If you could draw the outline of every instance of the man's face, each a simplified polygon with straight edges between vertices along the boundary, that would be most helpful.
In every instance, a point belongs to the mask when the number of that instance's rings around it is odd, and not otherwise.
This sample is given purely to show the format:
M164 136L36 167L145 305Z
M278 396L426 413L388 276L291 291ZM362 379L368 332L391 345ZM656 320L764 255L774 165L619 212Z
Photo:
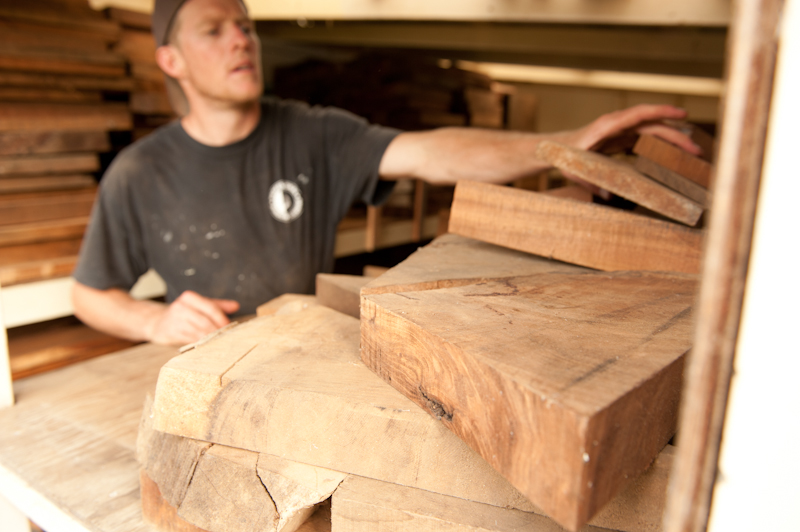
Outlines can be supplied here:
M174 22L177 26L175 35L176 45L185 67L183 81L188 82L198 94L221 103L234 104L249 103L259 98L263 91L260 55L260 45L251 22L239 0L188 0L180 9Z

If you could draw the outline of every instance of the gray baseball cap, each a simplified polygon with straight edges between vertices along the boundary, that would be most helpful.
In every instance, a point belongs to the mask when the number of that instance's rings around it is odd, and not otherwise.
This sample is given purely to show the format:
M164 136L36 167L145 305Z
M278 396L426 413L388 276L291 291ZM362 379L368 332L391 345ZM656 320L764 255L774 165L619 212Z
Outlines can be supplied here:
M180 7L184 4L186 0L156 0L152 14L151 26L153 35L157 46L162 46L167 44L167 39L169 31L176 14Z

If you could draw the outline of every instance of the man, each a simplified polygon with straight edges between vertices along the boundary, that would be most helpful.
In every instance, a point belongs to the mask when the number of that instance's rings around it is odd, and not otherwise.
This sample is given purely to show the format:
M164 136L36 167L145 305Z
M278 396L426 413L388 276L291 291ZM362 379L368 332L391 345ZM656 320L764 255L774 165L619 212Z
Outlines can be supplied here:
M681 133L657 123L664 118L684 118L685 112L668 106L641 106L607 115L578 130L548 135L455 128L405 133L370 125L346 112L277 101L261 102L262 81L259 43L241 0L157 0L153 17L159 67L179 84L188 102L188 114L121 152L104 178L76 271L73 301L77 317L93 327L121 337L170 344L187 344L228 323L228 314L253 312L256 305L284 292L309 292L316 272L331 270L336 225L356 198L375 204L385 198L394 179L414 177L433 183L452 183L461 178L502 184L548 167L534 157L536 144L545 137L588 150L608 138L630 130L653 132L696 153L700 149ZM131 299L127 289L151 266L168 284L167 304Z

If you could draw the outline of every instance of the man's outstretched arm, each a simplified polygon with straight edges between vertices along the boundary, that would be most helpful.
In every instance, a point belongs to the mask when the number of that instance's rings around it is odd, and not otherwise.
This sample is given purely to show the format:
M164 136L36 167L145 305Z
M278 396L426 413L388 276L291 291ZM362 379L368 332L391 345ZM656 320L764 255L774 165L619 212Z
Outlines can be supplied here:
M699 154L700 149L691 139L679 131L663 124L662 120L686 118L685 111L671 106L659 105L641 105L604 115L582 128L572 131L544 134L471 128L443 128L429 131L401 133L390 144L381 161L379 172L383 179L418 178L436 184L451 184L459 180L471 180L494 183L505 183L534 174L550 166L535 156L537 144L546 139L583 149L594 149L606 140L630 132L654 134L678 145L691 153Z
M194 292L186 291L170 304L135 300L127 292L116 288L100 290L76 282L73 288L72 299L76 316L89 326L112 335L134 341L145 341L168 345L183 345L194 342L230 322L227 315L238 310L239 305L236 301L206 298Z

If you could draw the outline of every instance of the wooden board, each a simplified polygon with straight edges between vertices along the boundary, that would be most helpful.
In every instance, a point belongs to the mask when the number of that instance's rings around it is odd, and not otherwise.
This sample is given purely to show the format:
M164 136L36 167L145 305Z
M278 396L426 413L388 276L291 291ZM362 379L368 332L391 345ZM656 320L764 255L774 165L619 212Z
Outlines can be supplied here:
M563 528L548 518L534 513L511 509L504 509L488 505L359 477L349 477L332 496L332 529L353 532L371 532L377 530L390 530L394 532L439 532L443 531L484 532L515 532L523 530L534 530L538 532L564 532ZM601 532L606 529L586 525L581 532Z
M0 47L0 68L7 70L38 72L74 75L86 75L108 77L124 77L126 73L124 59L116 54L83 52L79 53L53 50L35 51L10 49L6 47Z
M85 326L74 317L70 317L43 323L11 328L8 333L10 361L12 376L15 380L58 368L92 358L132 347L135 343L110 336ZM8 286L3 281L2 286Z
M601 270L641 270L698 273L700 268L702 237L701 231L603 206L576 202L518 189L472 182L459 182L456 188L449 225L450 232L507 247Z
M538 157L559 169L674 220L693 226L697 223L703 211L702 206L669 188L640 173L629 165L598 153L581 150L551 141L542 141L538 146L536 152Z
M149 30L134 30L126 29L122 31L119 41L114 45L113 50L131 61L156 64L155 59L155 54L156 48L154 38Z
M333 309L356 318L360 318L360 289L373 279L361 276L319 273L316 277L316 292L317 302L322 305Z
M76 524L98 532L152 532L151 528L142 522L139 493L138 466L135 457L135 441L146 390L154 387L159 368L178 352L175 348L146 345L15 382L18 403L12 408L0 410L0 470L2 495L32 518L45 530L77 530Z
M173 115L174 113L165 89L163 92L135 92L131 94L130 105L131 110L135 113L146 114L152 114Z
M362 296L361 356L366 365L463 439L528 498L566 528L577 531L606 502L646 467L675 433L684 355L691 347L691 309L697 287L696 275L632 272L553 272L491 280L468 286Z
M53 259L35 261L31 261L5 266L0 266L0 283L4 286L69 276L74 271L78 258L76 254L75 256L64 257ZM0 248L1 251L6 248Z
M0 226L18 224L77 217L89 216L96 196L96 189L79 189L71 191L64 191L56 193L48 192L33 194L10 194L0 195Z
M40 87L57 88L67 90L91 90L128 91L133 89L134 81L127 77L106 77L65 75L28 72L6 72L0 71L0 86Z
M18 47L32 46L37 47L58 47L67 49L100 52L107 50L109 38L98 35L87 34L83 31L61 28L48 28L44 32L41 25L6 19L0 21L0 45L12 45Z
M152 427L152 400L148 400L144 407L137 444L139 459L144 471L158 487L166 503L175 508L177 516L189 523L210 532L293 531L313 513L317 504L329 498L347 475L335 471L292 462L250 451L188 439L155 431Z
M126 104L108 103L97 105L42 104L18 103L0 103L0 132L15 131L54 131L58 130L69 131L99 131L127 130L132 128L132 122L130 113Z
M91 10L87 4L81 4L81 10L74 9L76 5L46 3L38 2L27 2L23 4L6 5L0 6L0 16L5 19L31 23L44 26L43 31L47 31L51 27L56 29L63 28L104 37L110 41L117 40L120 29L119 24L113 21L104 20L100 14Z
M1 248L0 257L0 266L6 266L24 262L42 261L77 255L79 251L82 238L72 238L74 239L59 240L42 243L17 245L13 246L5 246Z
M685 151L657 137L650 135L641 135L634 147L634 153L647 158L689 179L702 187L709 188L712 168L710 163Z
M149 13L113 7L109 7L105 11L109 19L119 22L123 27L134 28L146 30L150 30L151 26L151 17Z
M710 208L711 196L707 189L697 184L689 179L642 156L638 156L634 164L635 168L644 174L649 176L668 187L680 193L696 202L705 208Z
M82 236L90 218L86 216L52 221L46 221L4 226L0 226L0 246L24 244L68 239Z
M0 176L23 175L60 174L81 173L93 172L99 170L100 166L97 154L80 154L65 154L0 157Z
M277 297L257 307L256 312L256 316L264 316L276 314L282 315L301 311L312 306L317 305L316 297L312 295L302 294L295 294L287 293Z
M65 91L57 89L41 89L14 87L0 87L0 101L13 102L42 102L65 103L100 103L103 99L103 94L99 91Z
M541 512L525 498L462 441L423 410L389 386L364 366L358 355L358 320L318 305L298 313L254 319L228 331L209 342L178 357L165 366L156 391L154 423L157 430L278 456L294 461L365 476L492 505ZM664 472L669 466L671 455L665 455L657 473L643 476L594 518L597 525L633 532L659 530L666 480Z
M97 186L97 182L91 175L60 175L54 176L49 176L0 177L0 194L22 193L40 191L60 191L74 189L85 189L89 188L93 189Z

